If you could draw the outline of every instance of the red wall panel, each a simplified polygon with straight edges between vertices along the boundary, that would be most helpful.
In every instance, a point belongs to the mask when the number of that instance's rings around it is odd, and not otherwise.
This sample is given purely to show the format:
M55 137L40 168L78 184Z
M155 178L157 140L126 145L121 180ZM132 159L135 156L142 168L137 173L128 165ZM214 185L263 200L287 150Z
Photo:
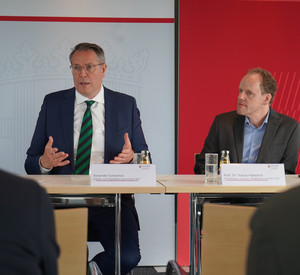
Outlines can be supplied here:
M201 1L180 1L180 8L179 104L179 147L178 174L193 174L194 154L202 149L203 143L212 122L216 114L236 109L239 82L249 69L255 67L261 67L270 71L278 82L278 90L272 107L277 111L284 113L300 121L300 19L300 2L276 1ZM189 252L187 241L189 232L189 201L187 195L179 195L178 204L178 252L177 259L181 265L187 265ZM298 173L300 172L298 164Z

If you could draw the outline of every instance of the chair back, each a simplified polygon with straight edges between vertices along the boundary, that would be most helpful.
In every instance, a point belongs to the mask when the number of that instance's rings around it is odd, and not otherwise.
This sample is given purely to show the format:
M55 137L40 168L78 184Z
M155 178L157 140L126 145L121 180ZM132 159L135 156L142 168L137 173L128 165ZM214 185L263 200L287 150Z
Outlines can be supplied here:
M250 219L257 207L205 203L203 207L203 213L202 252L202 275L242 275L246 274L246 268L248 252L248 245L250 240L251 232L249 226Z
M79 275L86 274L87 262L87 232L88 212L87 208L75 208L71 209L58 209L54 211L55 218L56 232L56 236L58 244L60 248L60 255L58 261L58 270L60 275L70 274L75 275Z

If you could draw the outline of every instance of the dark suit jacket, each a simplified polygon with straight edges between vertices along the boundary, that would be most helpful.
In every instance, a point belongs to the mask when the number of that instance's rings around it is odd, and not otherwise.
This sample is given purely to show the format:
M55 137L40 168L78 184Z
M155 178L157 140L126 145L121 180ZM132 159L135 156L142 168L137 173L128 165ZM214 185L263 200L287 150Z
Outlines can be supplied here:
M12 175L0 170L0 195L1 193L0 207L0 274L21 275L42 275L53 275L57 274L57 259L59 255L59 249L55 237L55 232L53 210L48 196L44 190L36 182Z
M296 275L300 274L300 263L299 259L300 251L300 187L296 187L284 193L276 195L275 197L271 198L256 211L251 221L250 226L252 231L252 235L249 248L247 275Z
M257 163L284 163L286 173L295 173L295 169L297 165L300 140L300 124L295 120L282 114L276 112L270 108L270 113L267 126L257 158ZM205 153L218 153L220 158L222 150L229 150L230 154L230 161L233 163L241 163L243 154L244 124L245 116L237 115L236 111L225 113L216 116L214 120L204 144L201 154L196 159L194 170L196 174L205 174Z
M70 89L57 92L46 95L41 108L32 140L31 144L27 152L27 157L25 163L25 169L28 174L40 174L39 159L44 152L44 148L50 135L54 140L53 147L57 147L59 151L63 151L69 154L70 164L62 167L56 167L51 170L51 174L73 174L74 170L74 144L73 140L74 120L75 88ZM104 161L106 164L121 152L124 144L124 133L128 133L134 151L139 152L142 150L149 150L145 140L141 125L140 114L134 98L128 95L112 91L104 87L105 115L105 152ZM122 202L132 209L137 215L130 195L122 195Z

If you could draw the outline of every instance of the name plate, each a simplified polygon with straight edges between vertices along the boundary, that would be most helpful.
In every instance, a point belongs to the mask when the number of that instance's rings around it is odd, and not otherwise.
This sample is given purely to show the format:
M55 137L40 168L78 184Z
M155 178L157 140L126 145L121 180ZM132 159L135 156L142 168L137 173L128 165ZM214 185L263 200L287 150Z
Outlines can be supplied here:
M91 186L109 185L114 186L118 185L135 186L156 186L156 169L155 165L151 164L90 164Z
M280 163L281 164L259 164L255 163L251 164L240 164L235 163L231 164L222 164L221 168L220 179L221 184L226 185L253 185L257 186L260 185L281 186L286 184L285 179L285 175L284 164Z

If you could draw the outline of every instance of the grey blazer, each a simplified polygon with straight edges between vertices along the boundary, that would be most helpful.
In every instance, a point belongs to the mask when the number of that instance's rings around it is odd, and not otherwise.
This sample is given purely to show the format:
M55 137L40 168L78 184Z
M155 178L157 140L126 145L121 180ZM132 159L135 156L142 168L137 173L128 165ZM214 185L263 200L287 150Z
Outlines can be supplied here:
M295 170L297 165L300 140L300 124L294 119L279 113L270 108L270 113L267 126L257 158L257 163L284 163L286 173L291 174L295 173ZM196 161L194 169L195 174L205 174L205 153L211 152L218 153L220 158L222 150L230 150L230 161L233 163L242 163L243 149L244 127L245 116L237 115L236 111L224 113L216 116L212 124L208 135L206 139L201 153L196 157Z

